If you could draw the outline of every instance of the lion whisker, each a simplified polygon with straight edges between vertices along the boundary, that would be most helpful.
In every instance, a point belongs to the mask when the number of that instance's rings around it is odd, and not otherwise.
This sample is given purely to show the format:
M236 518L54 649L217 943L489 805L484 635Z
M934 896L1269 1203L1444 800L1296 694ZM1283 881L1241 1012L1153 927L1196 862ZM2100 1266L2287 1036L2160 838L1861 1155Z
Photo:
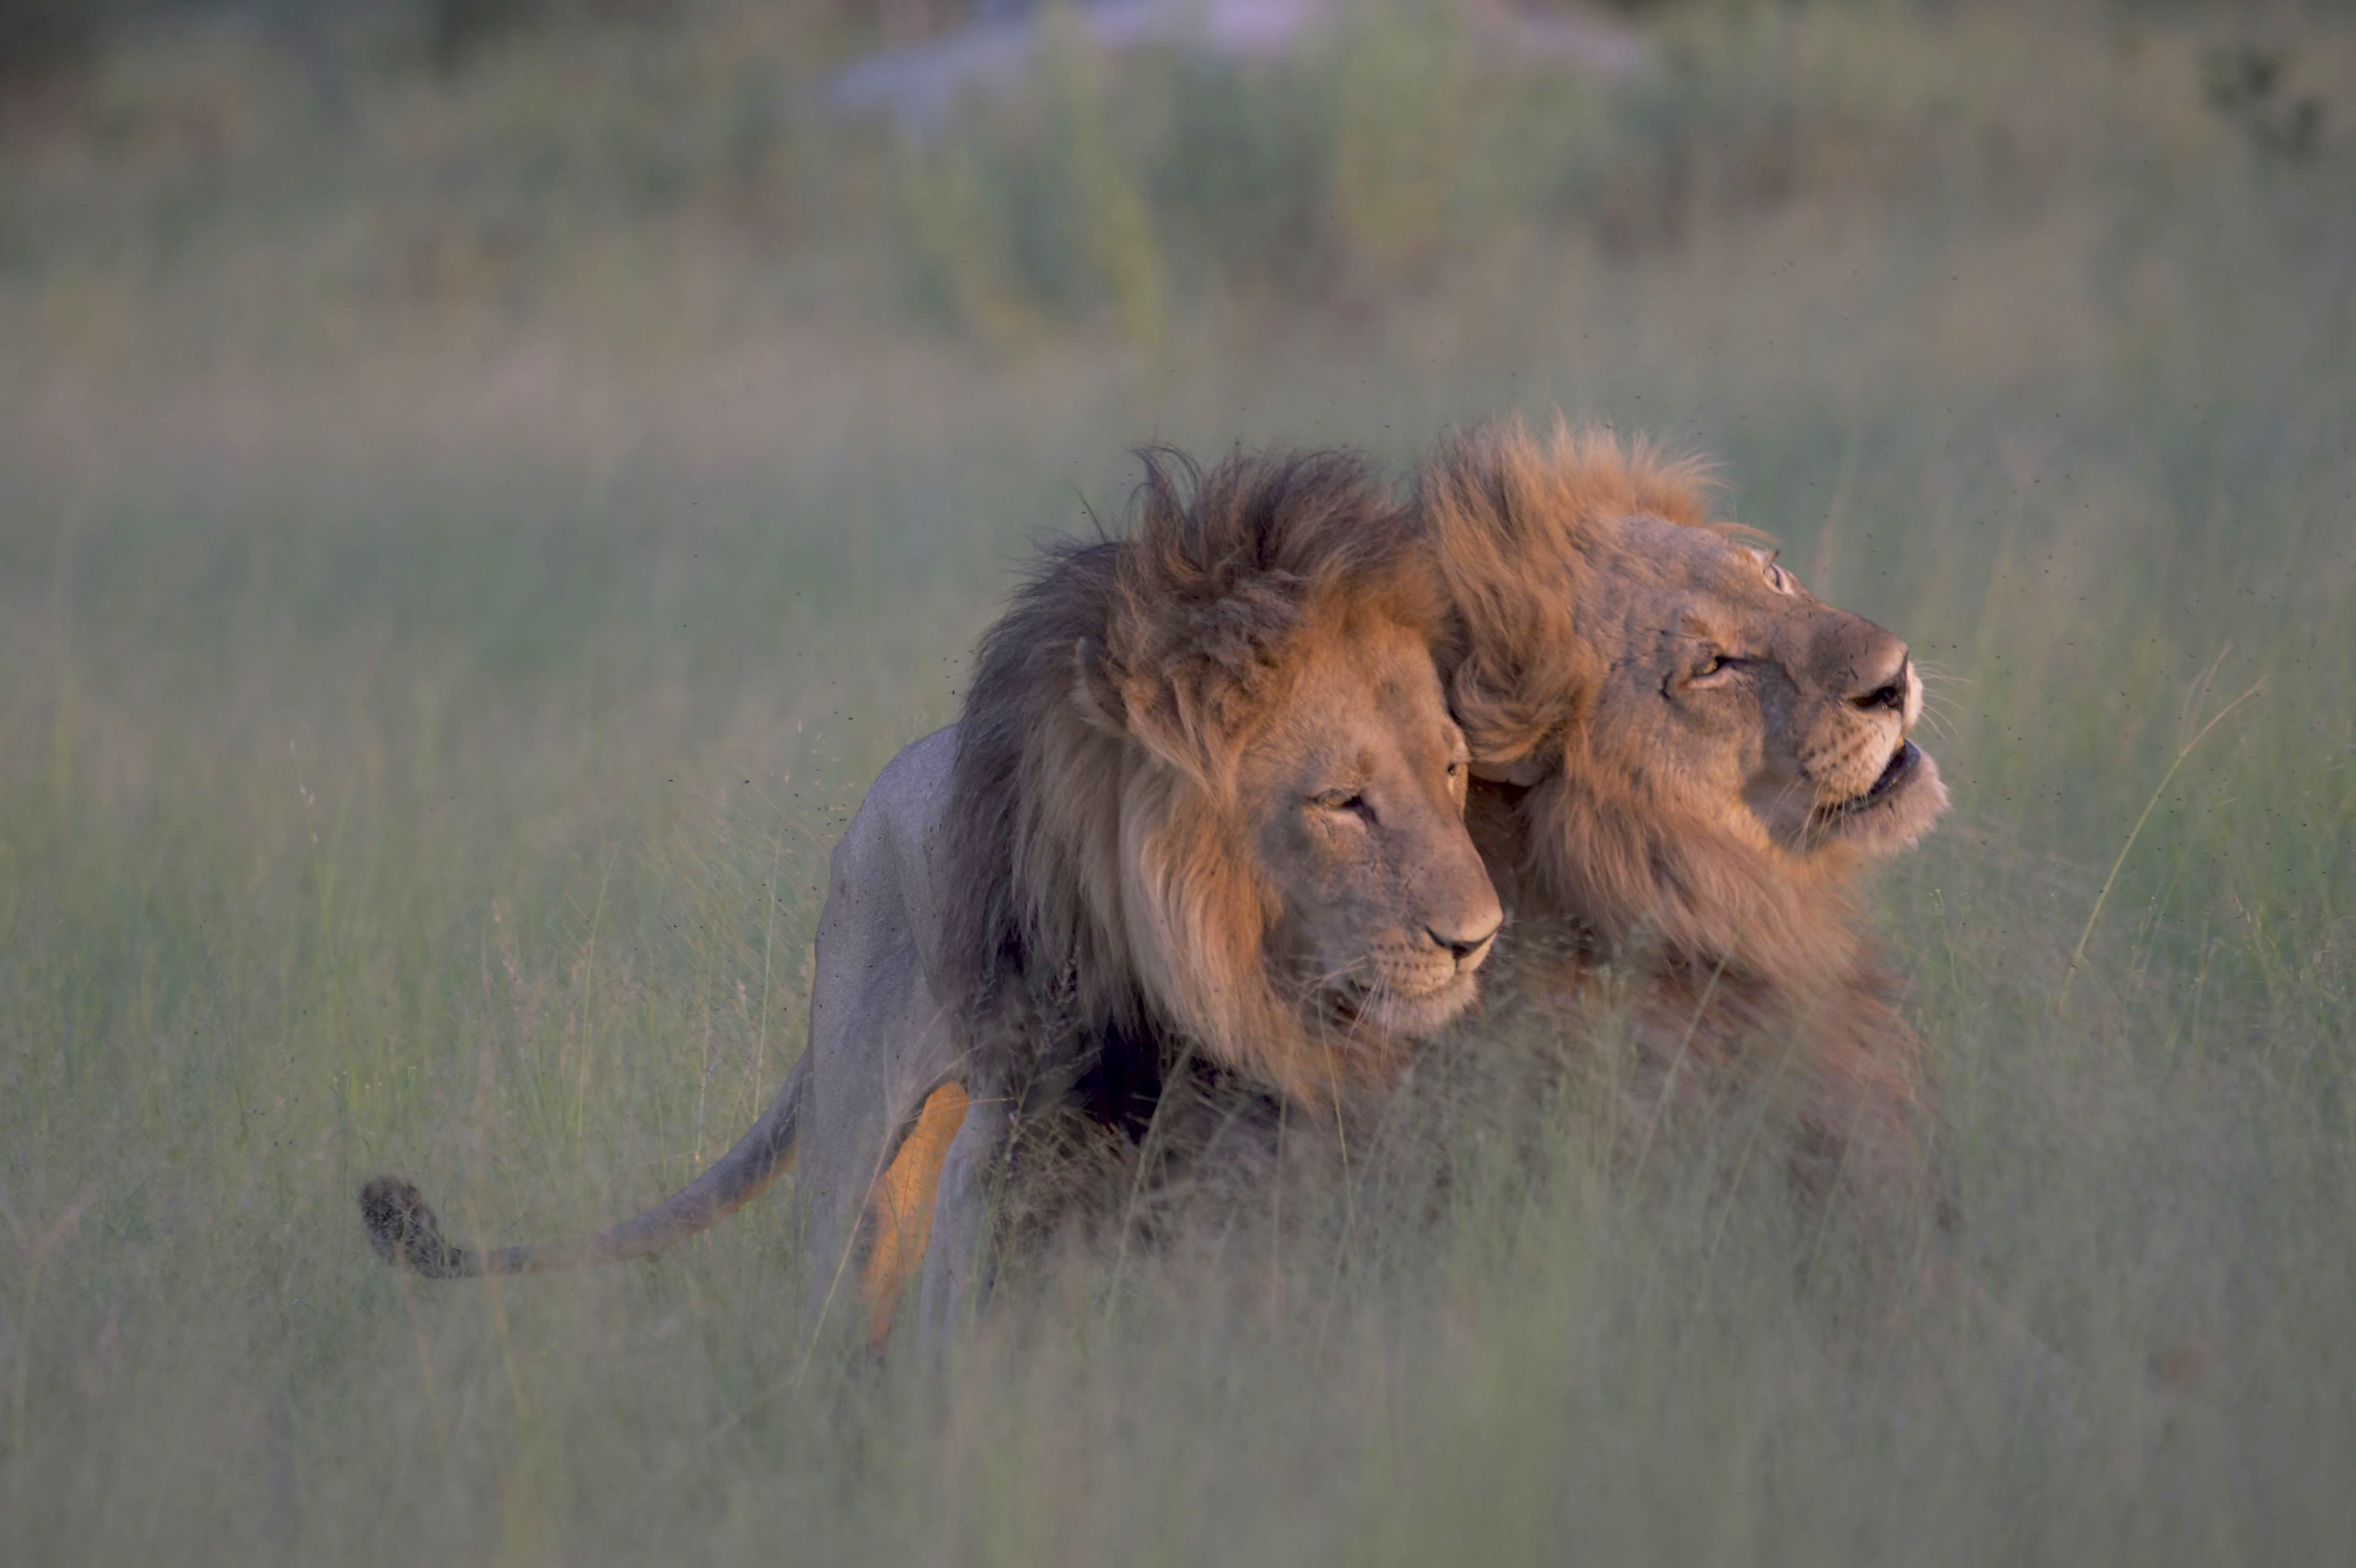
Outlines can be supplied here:
M1957 739L1961 715L1960 710L1950 706L1926 700L1922 710L1922 720L1943 739Z
M1336 1032L1345 1037L1352 1031L1347 1029L1335 1029L1330 1009L1344 982L1372 968L1371 955L1363 955L1317 973L1300 981L1293 1001L1297 1009L1312 1023L1321 1039ZM1356 988L1361 1001L1371 1001L1380 998L1387 988L1377 972Z
M1357 957L1325 970L1305 984L1301 993L1302 997L1313 997L1333 988L1338 983L1372 967L1371 955L1362 955ZM1372 982L1376 985L1381 984L1378 974Z

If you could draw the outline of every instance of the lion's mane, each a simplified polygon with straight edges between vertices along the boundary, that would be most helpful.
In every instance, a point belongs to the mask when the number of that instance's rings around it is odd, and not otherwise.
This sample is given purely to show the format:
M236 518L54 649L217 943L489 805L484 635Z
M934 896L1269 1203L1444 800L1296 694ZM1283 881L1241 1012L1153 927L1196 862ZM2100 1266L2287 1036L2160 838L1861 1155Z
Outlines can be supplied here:
M969 1031L970 1062L981 1083L1028 1104L1073 1098L1112 1122L1143 1115L1179 1051L1311 1107L1393 1066L1386 1051L1360 1040L1337 1052L1268 977L1260 947L1275 907L1229 789L1236 761L1300 662L1289 656L1308 637L1348 638L1372 616L1441 635L1449 613L1419 529L1359 457L1346 453L1232 456L1205 472L1178 453L1149 450L1127 538L1056 545L981 644L952 763L953 821L937 965Z

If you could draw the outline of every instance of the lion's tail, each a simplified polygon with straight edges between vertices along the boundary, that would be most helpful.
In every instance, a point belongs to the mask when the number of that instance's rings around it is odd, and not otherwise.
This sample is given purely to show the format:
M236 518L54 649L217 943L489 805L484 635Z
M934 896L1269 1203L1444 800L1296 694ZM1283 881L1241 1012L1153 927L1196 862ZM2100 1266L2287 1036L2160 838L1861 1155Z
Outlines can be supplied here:
M457 1247L444 1237L435 1216L412 1184L393 1176L380 1177L364 1183L359 1195L360 1215L375 1250L389 1262L433 1278L558 1271L645 1256L710 1227L757 1195L792 1165L809 1069L807 1054L796 1065L770 1105L743 1137L688 1186L633 1218L591 1235L547 1245L477 1249Z

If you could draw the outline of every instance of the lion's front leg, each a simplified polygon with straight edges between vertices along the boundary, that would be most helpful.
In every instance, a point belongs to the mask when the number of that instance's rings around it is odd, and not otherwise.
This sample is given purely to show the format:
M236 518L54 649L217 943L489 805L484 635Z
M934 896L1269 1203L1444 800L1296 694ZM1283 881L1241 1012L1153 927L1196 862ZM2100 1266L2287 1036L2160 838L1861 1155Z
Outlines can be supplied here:
M920 1335L927 1354L938 1358L987 1304L992 1264L992 1204L1004 1163L1011 1126L1008 1097L976 1085L968 1101L965 1117L943 1163L921 1281Z
M926 1097L913 1125L876 1186L871 1203L872 1241L862 1277L861 1296L868 1312L868 1336L871 1348L881 1348L889 1334L903 1291L928 1248L940 1177L946 1157L966 1115L968 1098L963 1083L954 1081L941 1084Z

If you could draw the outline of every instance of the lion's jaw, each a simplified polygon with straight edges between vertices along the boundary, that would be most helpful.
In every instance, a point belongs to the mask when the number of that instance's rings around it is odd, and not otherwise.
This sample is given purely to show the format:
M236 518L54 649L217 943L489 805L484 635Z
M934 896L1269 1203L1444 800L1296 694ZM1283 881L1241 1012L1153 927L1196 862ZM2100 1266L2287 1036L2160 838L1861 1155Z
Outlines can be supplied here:
M1162 965L1141 965L1173 1016L1187 1022L1215 1055L1315 1104L1338 1083L1380 1081L1408 1042L1440 1029L1470 1005L1504 912L1462 819L1469 762L1423 636L1407 626L1364 614L1300 638L1297 671L1253 726L1225 779L1188 779L1163 773L1150 789L1197 794L1193 808L1139 810L1132 821L1162 820L1171 830L1130 843L1130 898L1151 910ZM1209 890L1221 884L1258 918L1222 925Z

